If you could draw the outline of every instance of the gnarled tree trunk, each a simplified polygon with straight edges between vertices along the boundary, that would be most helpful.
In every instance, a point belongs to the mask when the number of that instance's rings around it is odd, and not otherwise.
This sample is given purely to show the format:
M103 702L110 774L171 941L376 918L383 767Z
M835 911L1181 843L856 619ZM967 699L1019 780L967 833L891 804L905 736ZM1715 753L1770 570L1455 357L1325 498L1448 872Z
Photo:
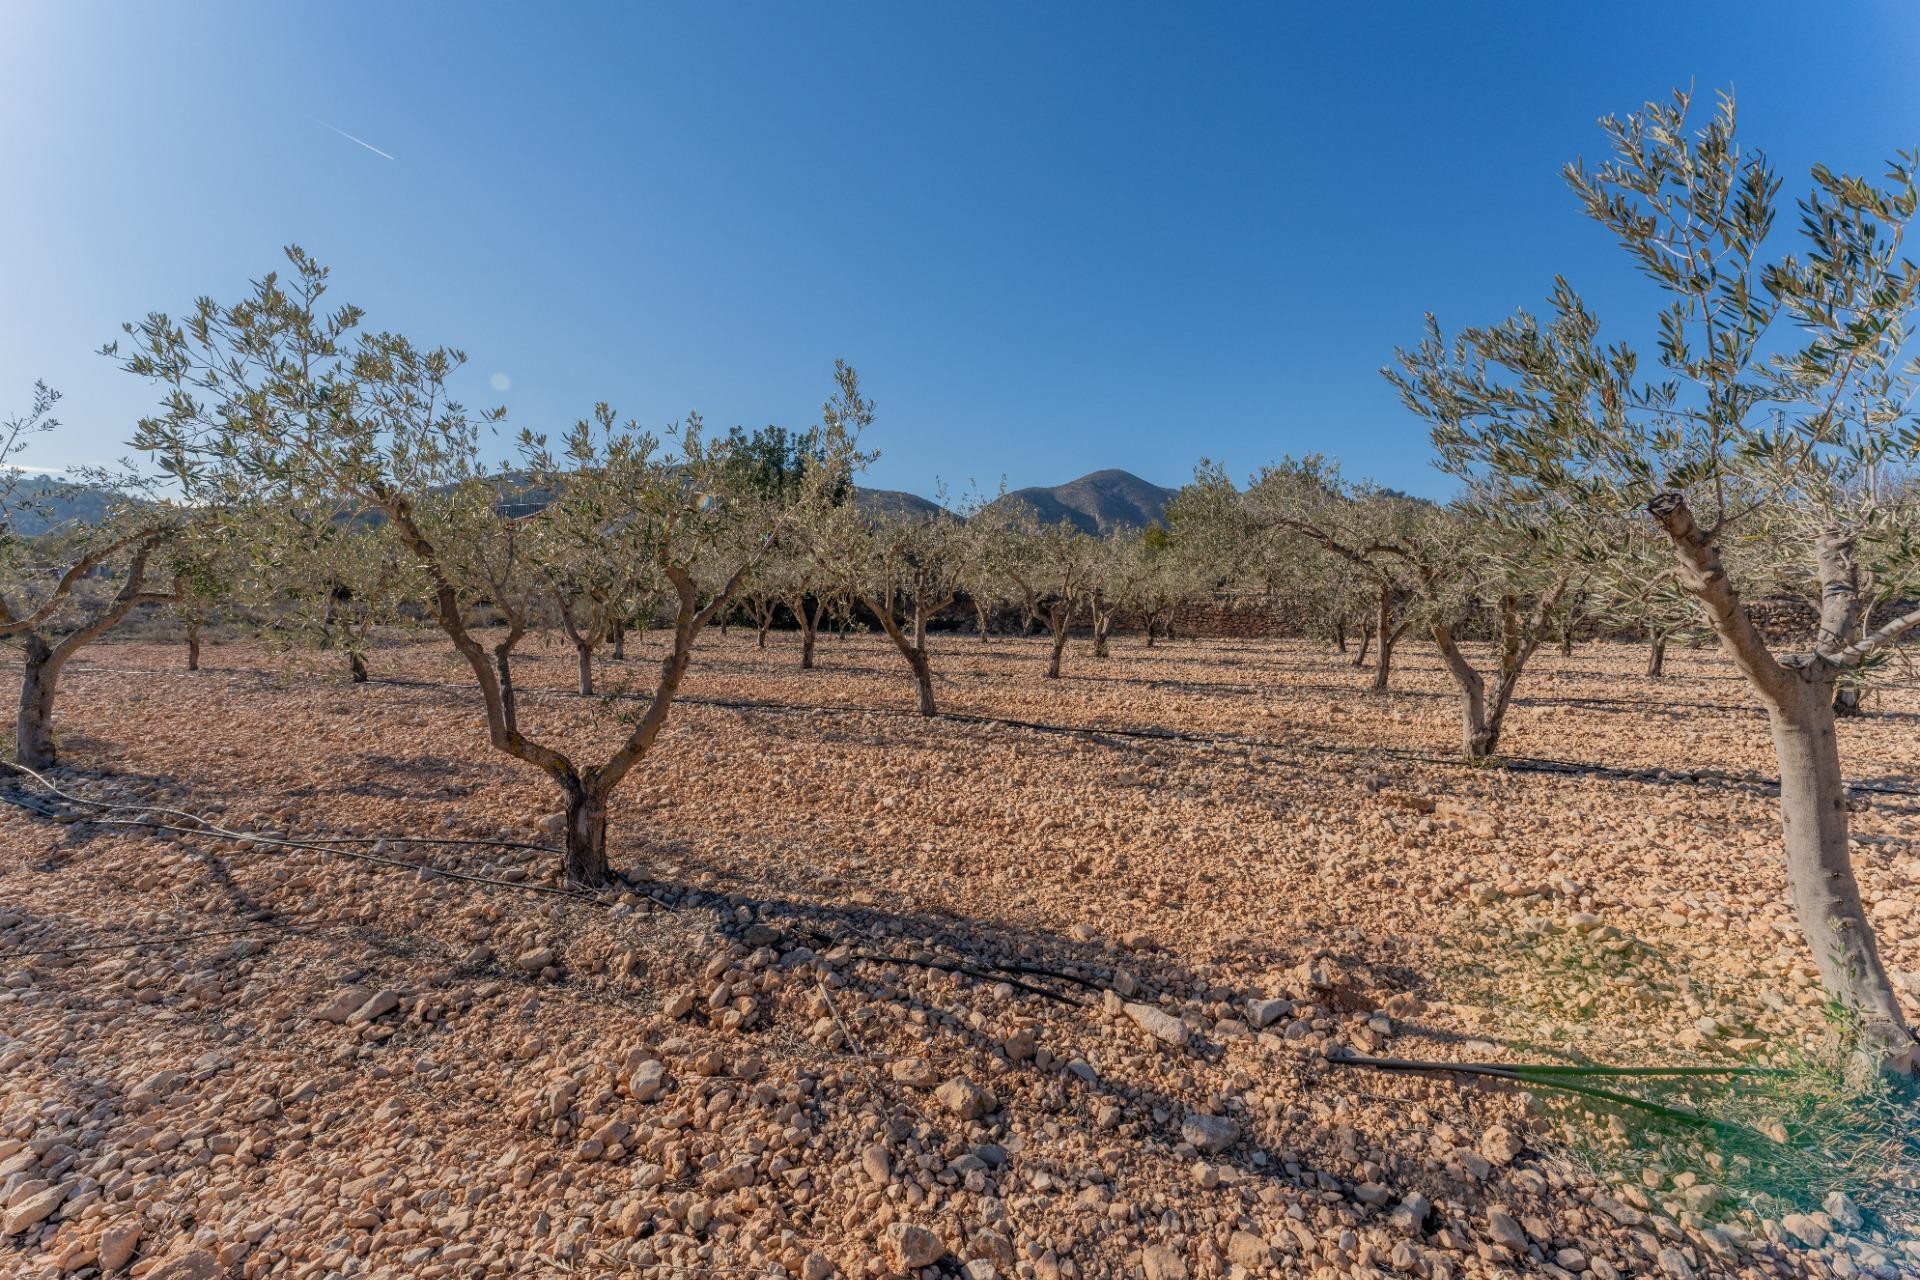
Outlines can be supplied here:
M57 763L57 750L52 730L52 721L59 672L64 661L43 635L30 630L25 635L22 687L16 724L16 757L19 763L35 769L49 768Z
M563 873L566 883L593 886L605 885L612 878L607 852L607 799L590 780L577 777L562 782L565 805L565 840Z
M1061 676L1062 658L1068 641L1073 609L1071 601L1055 603L1049 610L1048 623L1052 639L1049 664L1044 674L1047 679L1057 679Z
M188 623L186 634L187 658L187 671L194 672L200 670L201 630L199 622Z
M576 642L576 650L578 690L582 696L592 696L594 692L593 651L592 646L583 642Z
M1645 674L1649 678L1660 678L1664 676L1664 665L1668 640L1666 633L1657 633L1650 639Z
M1840 764L1833 704L1838 674L1920 622L1918 613L1852 645L1862 607L1852 538L1834 529L1817 538L1816 563L1822 588L1821 640L1812 653L1776 660L1731 584L1718 548L1696 523L1682 495L1668 492L1650 502L1648 509L1667 534L1675 550L1681 586L1702 603L1718 639L1766 707L1780 771L1780 810L1789 886L1799 924L1826 988L1858 1018L1858 1053L1874 1070L1910 1076L1920 1067L1920 1049L1906 1023L1877 948L1851 863L1846 786Z

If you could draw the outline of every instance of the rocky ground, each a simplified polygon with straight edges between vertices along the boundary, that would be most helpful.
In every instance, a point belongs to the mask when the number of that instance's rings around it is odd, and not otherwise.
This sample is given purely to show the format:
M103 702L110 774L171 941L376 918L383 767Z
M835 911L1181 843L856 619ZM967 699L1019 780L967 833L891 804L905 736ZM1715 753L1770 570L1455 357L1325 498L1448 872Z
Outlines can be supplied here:
M615 802L612 849L645 888L589 899L557 891L546 826L556 797L541 775L488 749L475 700L443 645L377 649L372 684L349 686L323 654L288 663L247 645L215 645L192 676L171 644L99 645L65 675L62 789L108 810L20 786L0 813L0 1268L8 1276L619 1276L984 1277L1920 1275L1910 1166L1813 1149L1822 1137L1757 1111L1740 1119L1816 1173L1790 1195L1760 1194L1738 1138L1499 1079L1360 1070L1335 1057L1644 1064L1820 1061L1831 1036L1809 958L1784 906L1765 727L1731 669L1711 654L1676 653L1657 683L1626 646L1542 654L1510 722L1511 769L1458 766L1453 698L1433 654L1408 642L1391 698L1363 697L1366 675L1317 645L1122 640L1104 663L1074 645L1063 681L1043 681L1040 642L939 640L941 719L915 718L906 670L880 640L822 640L820 670L799 672L790 635L761 652L740 632L708 638L668 732ZM1856 798L1857 860L1888 955L1911 996L1920 966L1919 691L1903 688L1841 731ZM521 666L523 728L594 757L619 735L631 701L570 696L571 652L533 645ZM645 688L658 642L601 669L608 691Z

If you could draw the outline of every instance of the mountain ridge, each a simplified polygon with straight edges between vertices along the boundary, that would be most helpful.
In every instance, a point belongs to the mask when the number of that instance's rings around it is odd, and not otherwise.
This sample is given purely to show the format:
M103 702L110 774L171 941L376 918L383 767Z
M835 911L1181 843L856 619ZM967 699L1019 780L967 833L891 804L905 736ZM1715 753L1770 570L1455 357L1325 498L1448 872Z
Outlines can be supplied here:
M987 505L1023 508L1045 526L1065 520L1085 532L1101 536L1123 527L1141 528L1163 521L1167 506L1178 490L1157 485L1123 469L1107 467L1055 486L1030 486L1007 492ZM943 509L935 502L907 491L856 488L856 502L865 514L897 518L924 519Z

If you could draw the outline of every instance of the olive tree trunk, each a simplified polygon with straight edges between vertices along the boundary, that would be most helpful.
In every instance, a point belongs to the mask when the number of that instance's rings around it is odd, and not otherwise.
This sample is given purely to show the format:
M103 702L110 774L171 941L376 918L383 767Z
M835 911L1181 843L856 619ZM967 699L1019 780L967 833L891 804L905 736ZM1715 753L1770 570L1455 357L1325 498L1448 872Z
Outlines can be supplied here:
M1063 654L1069 638L1069 631L1074 611L1072 601L1060 601L1051 606L1047 616L1051 639L1049 664L1045 672L1045 679L1060 679Z
M1350 665L1356 669L1364 667L1373 637L1373 631L1371 626L1361 628L1360 642L1358 647L1353 653L1350 659Z
M594 886L606 884L612 876L607 853L608 806L606 796L577 777L563 785L565 805L564 856L563 873L566 883Z
M1478 762L1490 759L1497 753L1507 712L1520 677L1538 645L1547 619L1565 591L1569 580L1562 577L1542 597L1524 619L1516 599L1504 596L1499 604L1499 634L1496 644L1496 666L1490 681L1482 676L1462 653L1448 623L1435 621L1430 628L1447 668L1461 691L1462 749L1466 760Z
M814 669L815 647L820 615L816 608L810 608L807 598L803 593L790 598L789 606L801 630L801 644L800 669L809 670Z
M937 711L926 639L928 615L951 603L951 599L932 608L916 599L910 632L895 615L891 600L883 601L879 595L862 594L860 600L880 622L884 631L905 660L915 680L918 713L923 716L936 716Z
M1645 673L1648 678L1662 678L1664 674L1664 665L1668 641L1667 634L1655 634L1649 644Z
M179 597L178 585L171 594L145 591L145 577L150 557L165 535L155 532L136 545L120 590L72 632L55 642L36 628L21 631L24 648L21 694L16 722L15 759L20 764L37 769L50 767L57 763L57 747L53 731L53 714L61 670L73 655L118 624L138 605L176 602Z
M583 642L576 642L578 689L581 696L593 696L594 690L593 650L591 645Z
M187 671L194 672L200 670L201 638L200 626L197 622L188 624L186 635L187 659Z
M52 730L52 722L59 672L64 663L44 636L37 632L27 632L25 636L23 673L15 736L16 760L30 768L45 769L57 764L57 751Z
M1717 546L1696 523L1681 494L1667 492L1647 506L1674 546L1681 585L1701 603L1721 644L1765 706L1780 770L1780 809L1788 884L1797 919L1827 991L1845 1005L1857 1021L1857 1053L1867 1066L1887 1074L1912 1075L1920 1065L1920 1053L1894 993L1861 898L1850 855L1847 792L1839 755L1833 701L1838 676L1920 625L1920 613L1911 614L1854 643L1862 610L1852 537L1831 529L1816 539L1816 562L1822 590L1820 642L1812 652L1777 660L1731 584Z

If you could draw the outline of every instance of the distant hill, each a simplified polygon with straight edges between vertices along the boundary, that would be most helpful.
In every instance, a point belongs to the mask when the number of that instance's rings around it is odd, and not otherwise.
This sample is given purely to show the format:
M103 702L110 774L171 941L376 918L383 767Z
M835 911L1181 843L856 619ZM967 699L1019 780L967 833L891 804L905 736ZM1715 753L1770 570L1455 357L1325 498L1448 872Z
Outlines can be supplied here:
M20 478L14 491L13 531L25 537L37 537L57 527L95 525L105 519L115 500L113 495L105 491L51 476L27 475Z
M1155 485L1123 470L1103 469L1058 486L1026 488L1010 492L998 501L1028 507L1043 524L1055 524L1065 518L1085 532L1104 535L1119 527L1142 528L1161 521L1176 490Z
M854 500L857 508L864 516L893 519L922 520L937 514L941 509L938 504L917 495L901 491L884 490L856 487Z

